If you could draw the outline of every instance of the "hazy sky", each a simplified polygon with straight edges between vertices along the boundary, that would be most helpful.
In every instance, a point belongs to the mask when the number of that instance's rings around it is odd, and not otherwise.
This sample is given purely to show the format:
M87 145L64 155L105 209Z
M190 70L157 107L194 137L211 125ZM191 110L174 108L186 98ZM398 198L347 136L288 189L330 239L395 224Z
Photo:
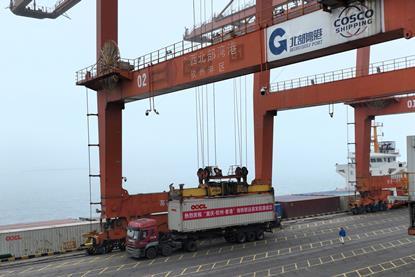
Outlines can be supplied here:
M0 112L1 131L0 142L0 224L4 223L52 218L85 216L88 209L88 175L85 88L75 86L75 71L93 63L95 59L95 0L83 0L68 13L72 20L63 17L56 20L36 20L14 16L8 9L0 9L2 71L0 76L2 101ZM160 114L147 117L143 114L148 107L148 101L135 102L127 105L124 113L123 132L123 175L129 178L125 186L132 193L167 190L170 183L184 183L188 186L197 186L195 99L194 89L156 98L156 107ZM343 179L335 173L335 163L346 163L346 106L336 104L334 118L329 118L327 106L283 112L279 113L275 121L273 183L278 194L331 190L344 184ZM181 40L185 27L193 25L192 1L125 1L119 1L119 46L123 57L134 58ZM216 83L217 139L218 164L225 170L234 163L233 80ZM355 50L337 55L273 70L271 80L278 81L354 66ZM415 134L414 114L381 117L386 140L396 140L404 160L406 155L405 136ZM372 47L372 62L413 55L415 47L415 40L400 40ZM252 109L252 76L247 76L248 118L248 167L252 179L254 175L253 156ZM213 10L220 11L226 1L215 1ZM53 4L56 1L38 1L38 3ZM10 1L0 1L5 8ZM98 197L96 188L94 195Z

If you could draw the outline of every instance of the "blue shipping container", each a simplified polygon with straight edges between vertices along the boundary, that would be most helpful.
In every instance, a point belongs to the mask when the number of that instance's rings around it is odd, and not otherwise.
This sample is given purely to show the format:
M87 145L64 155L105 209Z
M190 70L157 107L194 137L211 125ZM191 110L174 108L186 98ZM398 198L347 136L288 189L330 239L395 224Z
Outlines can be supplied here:
M277 219L281 220L282 216L282 207L280 203L276 203L275 206L275 212L277 216Z

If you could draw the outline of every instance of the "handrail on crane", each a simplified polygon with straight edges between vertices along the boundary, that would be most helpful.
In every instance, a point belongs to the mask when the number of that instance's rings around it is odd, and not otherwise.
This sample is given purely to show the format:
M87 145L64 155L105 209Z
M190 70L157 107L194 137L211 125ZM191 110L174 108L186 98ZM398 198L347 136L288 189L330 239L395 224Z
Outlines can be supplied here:
M304 87L320 84L344 80L354 78L358 75L359 70L355 67L352 67L344 69L338 70L320 74L312 75L284 81L277 82L270 85L270 92L273 93ZM377 74L387 72L415 67L415 55L409 56L375 63L369 64L369 75ZM362 70L367 72L367 69Z
M259 23L254 20L257 12L255 3L253 2L249 3L235 12L232 11L225 14L225 12L229 7L232 1L221 11L221 13L208 21L194 27L190 30L186 28L184 36L184 40L196 42L203 42L213 40L215 34L219 33L224 34L218 31L225 28L235 31L246 26L246 25L253 26ZM274 24L278 23L321 9L322 5L315 0L273 0L273 9L272 11Z
M60 16L63 15L70 9L82 0L61 0L57 1L53 8L51 8L44 6L37 6L35 0L10 0L10 9L15 15L34 18L39 19L55 19ZM33 2L32 6L28 5Z

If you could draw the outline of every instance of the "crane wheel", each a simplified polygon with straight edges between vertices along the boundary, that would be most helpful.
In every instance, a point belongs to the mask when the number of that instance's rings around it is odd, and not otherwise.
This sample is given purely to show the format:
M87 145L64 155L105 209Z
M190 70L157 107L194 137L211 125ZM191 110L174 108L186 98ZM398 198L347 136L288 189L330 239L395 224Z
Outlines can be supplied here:
M96 254L96 250L95 247L89 247L91 248L88 248L87 247L86 252L88 255L92 255Z

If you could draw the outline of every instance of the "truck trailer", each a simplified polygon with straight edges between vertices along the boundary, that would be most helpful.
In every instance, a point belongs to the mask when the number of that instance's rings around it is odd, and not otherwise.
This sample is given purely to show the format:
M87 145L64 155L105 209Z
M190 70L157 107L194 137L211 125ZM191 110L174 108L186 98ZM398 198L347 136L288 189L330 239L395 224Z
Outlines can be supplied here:
M257 184L249 185L245 182L210 182L198 188L185 190L182 185L178 190L170 188L168 204L168 231L164 232L154 219L142 218L130 221L127 228L127 235L126 248L129 255L136 258L145 257L153 260L157 255L170 256L174 250L182 249L189 252L197 251L199 241L222 236L229 243L241 243L264 239L264 232L270 232L278 224L275 208L274 192L271 185Z

